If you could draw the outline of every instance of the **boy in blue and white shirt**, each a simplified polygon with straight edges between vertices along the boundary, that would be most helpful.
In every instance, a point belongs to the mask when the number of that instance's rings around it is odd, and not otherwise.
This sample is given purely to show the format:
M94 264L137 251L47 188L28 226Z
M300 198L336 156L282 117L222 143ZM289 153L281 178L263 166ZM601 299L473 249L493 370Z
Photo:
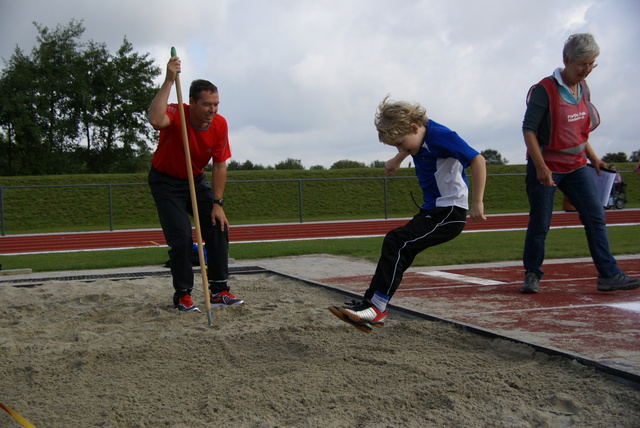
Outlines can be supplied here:
M466 215L469 208L465 168L470 167L473 184L470 218L475 222L485 221L483 199L486 177L485 159L454 132L428 118L425 109L418 104L412 104L402 101L389 101L388 96L379 104L375 123L381 143L396 147L399 153L385 164L385 175L392 175L410 154L413 158L417 178L423 193L423 203L419 212L405 225L387 233L383 242L381 255L374 275L361 303L355 302L349 306L332 306L328 309L340 319L367 333L371 332L372 327L383 327L384 320L388 314L387 304L399 286L405 271L409 268L417 254L430 247L449 241L461 233L466 223Z

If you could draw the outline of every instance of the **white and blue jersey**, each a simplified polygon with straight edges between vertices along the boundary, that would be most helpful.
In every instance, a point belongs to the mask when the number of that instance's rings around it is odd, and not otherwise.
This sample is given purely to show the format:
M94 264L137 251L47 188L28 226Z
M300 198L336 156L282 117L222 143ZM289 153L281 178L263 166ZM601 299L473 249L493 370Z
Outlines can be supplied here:
M423 204L420 209L433 209L437 207L457 206L466 210L469 208L468 199L468 187L466 179L465 170L470 164L471 160L480 153L472 148L455 132L429 119L426 125L426 131L420 151L413 157L416 175L423 192Z

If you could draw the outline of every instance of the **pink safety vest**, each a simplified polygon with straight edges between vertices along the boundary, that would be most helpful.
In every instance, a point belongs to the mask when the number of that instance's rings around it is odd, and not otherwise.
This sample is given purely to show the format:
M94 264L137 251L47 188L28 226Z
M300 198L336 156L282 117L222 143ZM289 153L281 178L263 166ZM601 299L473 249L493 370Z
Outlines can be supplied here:
M551 122L551 128L548 144L543 147L542 155L548 168L553 172L569 172L586 165L587 161L585 154L585 150L589 137L589 133L595 129L600 123L600 117L595 107L590 101L590 92L585 81L580 82L582 95L580 101L574 105L567 102L561 97L554 79L547 77L538 83L545 88L549 98L549 106Z

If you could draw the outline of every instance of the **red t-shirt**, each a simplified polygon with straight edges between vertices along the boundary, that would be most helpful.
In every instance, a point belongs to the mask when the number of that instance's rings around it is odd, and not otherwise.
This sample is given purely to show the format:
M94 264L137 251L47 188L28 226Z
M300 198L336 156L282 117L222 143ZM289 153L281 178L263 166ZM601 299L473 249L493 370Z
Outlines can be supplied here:
M196 128L189 122L189 106L184 103L192 169L194 177L202 174L205 167L211 159L215 163L225 162L231 155L228 139L228 129L226 120L221 115L216 114L209 126L205 129ZM152 159L152 166L157 170L172 177L180 179L188 179L180 119L180 115L177 104L169 104L165 113L170 117L170 125L160 130L158 145Z

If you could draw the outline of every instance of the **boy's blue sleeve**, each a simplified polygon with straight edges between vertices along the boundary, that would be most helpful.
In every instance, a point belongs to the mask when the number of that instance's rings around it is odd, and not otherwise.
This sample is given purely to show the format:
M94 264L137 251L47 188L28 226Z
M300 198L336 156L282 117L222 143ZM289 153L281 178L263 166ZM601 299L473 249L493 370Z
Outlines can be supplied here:
M451 132L441 135L442 138L438 138L435 145L440 149L441 153L440 157L449 157L457 159L465 168L469 166L472 159L480 153L470 146L454 131L449 131Z

